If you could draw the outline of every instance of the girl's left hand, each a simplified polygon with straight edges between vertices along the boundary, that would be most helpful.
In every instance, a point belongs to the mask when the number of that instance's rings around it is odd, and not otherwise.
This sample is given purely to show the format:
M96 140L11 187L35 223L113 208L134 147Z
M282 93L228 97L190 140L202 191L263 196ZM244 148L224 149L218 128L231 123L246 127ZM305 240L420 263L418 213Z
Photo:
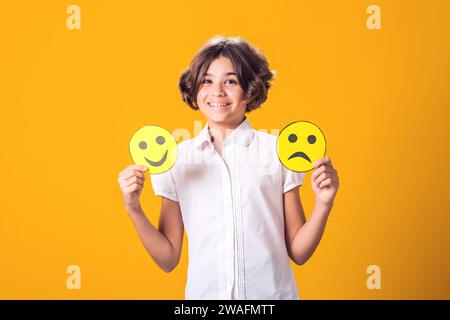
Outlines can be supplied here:
M339 179L336 171L333 167L331 161L328 157L324 157L314 162L314 167L316 168L312 174L311 178L311 182L312 188L315 193L316 197L316 201L327 206L331 206L332 205L339 186Z

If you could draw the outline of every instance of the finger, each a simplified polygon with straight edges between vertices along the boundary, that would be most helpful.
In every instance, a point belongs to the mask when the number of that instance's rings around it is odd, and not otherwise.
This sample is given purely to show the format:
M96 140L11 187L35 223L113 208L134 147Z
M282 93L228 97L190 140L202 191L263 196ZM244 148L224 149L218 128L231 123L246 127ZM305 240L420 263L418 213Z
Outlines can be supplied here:
M121 188L123 193L127 193L130 187L135 186L139 188L143 188L144 186L144 185L137 182L135 182L129 185L123 184L122 183Z
M122 180L120 183L121 188L124 189L133 184L134 183L141 184L139 185L144 185L144 180L142 178L136 177L132 177L126 180Z
M118 181L120 185L128 186L131 182L136 181L138 177L144 184L145 179L145 175L140 172L136 172L135 174L131 173L129 177L123 176L125 177L120 177L119 176Z
M337 180L337 176L333 174L327 173L323 173L325 174L321 176L314 182L316 186L318 186L324 181L328 179L332 179L330 180L335 181Z
M322 165L326 167L326 168L324 172L332 173L333 174L337 174L336 168L335 170L332 166L330 166L327 164Z
M320 174L315 181L314 181L316 185L318 185L324 180L330 177L330 174L325 172L321 174Z
M326 167L325 166L321 166L319 167L315 170L314 171L311 176L311 177L313 181L316 180L319 175L323 173L326 169Z
M136 170L144 172L148 170L149 169L145 166L141 165L129 165L128 168L134 170Z
M143 187L137 184L133 184L129 186L124 189L124 193L127 194L134 192L141 189Z
M134 183L136 183L142 185L144 184L144 180L140 177L134 176L130 178L125 181L125 186L127 187L133 184Z
M319 188L323 188L331 185L332 181L332 179L330 178L328 178L324 180L319 184Z
M139 170L131 169L129 169L120 174L119 176L119 180L120 179L126 180L134 176L137 176L143 178L145 177L143 172Z
M119 177L125 176L129 174L129 172L144 172L148 170L148 168L144 166L138 165L128 165L123 171L119 173Z
M323 164L328 163L329 161L329 157L326 156L326 157L321 158L317 160L313 163L313 166L316 168L322 165Z
M149 169L145 166L141 165L129 165L122 171L120 175L123 175L128 173L129 172L135 172L133 171L144 172L148 170Z
M324 172L332 174L336 173L335 172L335 170L324 165L322 165L314 171L311 177L314 182L320 174L324 173Z

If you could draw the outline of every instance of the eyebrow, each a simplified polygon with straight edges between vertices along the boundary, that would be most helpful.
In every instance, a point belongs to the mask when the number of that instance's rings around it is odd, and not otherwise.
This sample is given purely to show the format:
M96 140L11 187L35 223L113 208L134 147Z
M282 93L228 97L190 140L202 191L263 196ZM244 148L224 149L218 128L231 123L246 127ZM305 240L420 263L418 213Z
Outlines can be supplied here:
M234 76L238 75L234 72L229 72L225 74L225 76L232 75L236 75ZM205 76L213 76L209 73L206 73Z

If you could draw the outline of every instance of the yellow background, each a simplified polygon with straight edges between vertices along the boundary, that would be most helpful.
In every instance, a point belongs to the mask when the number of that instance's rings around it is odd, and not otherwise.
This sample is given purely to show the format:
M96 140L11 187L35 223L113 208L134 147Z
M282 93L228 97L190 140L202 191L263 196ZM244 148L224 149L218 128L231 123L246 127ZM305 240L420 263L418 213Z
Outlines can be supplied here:
M0 212L0 298L79 299L103 298L146 299L183 299L187 264L186 237L179 266L170 274L162 272L145 252L124 209L117 180L118 173L131 162L127 143L136 129L147 124L159 124L170 130L186 127L193 135L193 122L204 118L182 103L177 87L178 77L200 47L212 36L219 34L244 37L264 52L278 76L265 105L248 116L254 128L282 128L294 120L309 120L319 125L327 137L327 151L339 173L341 185L324 237L315 254L303 267L294 266L301 299L450 298L449 215L449 77L450 1L261 1L77 1L11 1L2 3L0 13L1 201ZM154 196L147 178L142 198L143 208L154 225L158 222L160 199ZM381 7L382 30L368 30L366 9L372 3ZM66 268L72 264L81 266L82 290L68 290ZM68 30L66 9L72 3L81 7L81 30ZM373 264L381 267L381 290L368 290L366 267ZM314 197L308 173L300 192L307 216L312 211Z

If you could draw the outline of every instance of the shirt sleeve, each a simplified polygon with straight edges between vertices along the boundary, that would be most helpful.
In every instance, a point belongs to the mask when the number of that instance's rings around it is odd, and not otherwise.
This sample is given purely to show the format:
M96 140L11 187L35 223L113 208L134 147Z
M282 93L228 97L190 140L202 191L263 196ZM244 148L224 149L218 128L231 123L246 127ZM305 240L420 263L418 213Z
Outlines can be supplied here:
M282 172L283 178L282 176L283 184L283 193L284 193L294 188L302 185L304 177L307 174L304 172L295 172L290 170L286 168L282 165L282 169L283 173Z
M155 195L159 195L174 201L179 202L175 182L172 173L171 169L165 172L157 174L150 174L151 182Z

